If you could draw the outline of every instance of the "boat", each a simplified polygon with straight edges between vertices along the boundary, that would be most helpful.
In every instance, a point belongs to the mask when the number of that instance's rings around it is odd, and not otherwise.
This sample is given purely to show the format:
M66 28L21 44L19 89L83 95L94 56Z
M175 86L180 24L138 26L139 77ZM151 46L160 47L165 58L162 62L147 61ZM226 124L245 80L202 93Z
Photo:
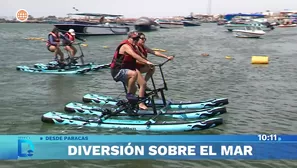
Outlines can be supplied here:
M217 107L209 108L194 110L192 109L188 110L182 109L184 110L178 110L174 111L165 107L157 111L157 113L161 113L160 116L170 117L174 118L185 119L194 119L209 118L226 113L226 107L220 106L222 107ZM67 104L66 104L63 110L70 113L74 113L101 116L104 115L111 113L111 111L109 108L105 108L98 106L84 104L76 102L71 102ZM146 116L151 117L155 115L154 111L148 110L137 110L136 113L131 114L129 115L127 111L124 111L120 113L116 114L116 116L130 116L137 117L141 116L142 117Z
M265 35L265 33L260 27L254 26L246 26L244 30L241 29L237 30L233 30L233 33L235 37L248 38L259 38L264 35Z
M58 28L60 32L66 32L70 29L74 29L76 33L76 35L81 36L91 36L112 35L126 35L130 31L130 27L126 25L123 25L115 23L104 22L105 17L110 17L115 18L113 17L119 18L123 16L121 15L104 14L94 13L71 13L67 15L73 15L89 17L94 17L98 18L99 21L97 21L93 22L88 19L85 21L76 21L78 20L70 21L66 21L62 23L54 24L54 26ZM100 21L99 19L98 17L100 17Z
M157 31L159 29L158 26L159 26L158 23L157 23L151 19L147 17L141 17L137 19L134 23L134 27L136 31L147 32L153 31Z
M240 29L244 30L246 26L253 26L260 27L262 30L268 32L266 31L270 31L274 29L274 27L273 26L265 25L261 23L257 22L253 22L239 23L229 22L225 24L225 28L229 31L233 31L235 28L236 30Z
M227 21L226 19L221 19L217 21L217 25L219 26L224 25L228 22Z
M73 116L65 114L58 112L48 112L43 114L41 118L42 122L55 124L62 125L72 125L88 127L104 128L113 129L117 129L135 131L143 131L166 132L175 132L190 131L194 131L203 130L215 127L223 124L223 118L212 118L204 120L188 121L154 121L153 119L143 120L132 120L106 119L96 118L90 119L80 116Z
M216 99L212 99L201 101L176 101L166 100L164 105L164 103L163 99L157 99L153 102L157 108L162 108L167 106L168 108L173 109L200 109L216 107L226 105L228 104L228 99L226 98L218 98ZM109 96L88 93L84 95L82 99L84 103L92 103L100 105L109 105L116 106L119 101L121 101L121 99L117 99ZM145 102L148 107L152 107L152 101L148 100Z
M297 25L297 24L282 24L278 25L278 27L283 28L292 27L296 27Z
M156 19L155 22L159 24L160 28L166 29L179 28L184 28L184 24L181 22L176 21L172 21L166 20Z
M182 22L184 25L184 26L188 27L189 26L201 26L201 22L197 19L199 18L193 17L192 15L188 17L184 17L184 21L183 19Z

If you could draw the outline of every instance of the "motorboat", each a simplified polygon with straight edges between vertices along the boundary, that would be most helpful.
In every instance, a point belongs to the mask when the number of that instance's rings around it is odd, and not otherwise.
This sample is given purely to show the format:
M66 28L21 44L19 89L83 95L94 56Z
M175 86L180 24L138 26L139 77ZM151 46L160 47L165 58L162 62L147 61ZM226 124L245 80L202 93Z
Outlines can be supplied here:
M145 32L155 31L159 29L159 24L154 21L151 19L147 17L141 17L137 19L134 23L134 27L136 31L140 31Z
M166 20L156 19L155 22L159 24L160 28L166 29L179 28L184 28L184 24L182 22L178 21L172 21Z
M227 21L226 19L221 19L217 21L217 24L218 26L225 25Z
M227 30L232 32L233 31L236 29L236 30L240 29L245 30L245 27L248 26L252 26L259 27L264 31L270 31L274 29L275 28L271 25L267 25L263 23L256 22L250 21L242 23L242 22L239 23L230 21L225 24L225 27Z
M201 26L201 22L197 19L199 18L193 17L192 15L188 17L184 17L184 21L183 19L182 22L184 25L184 26L188 27L189 26Z
M264 35L265 35L265 32L260 28L262 27L254 26L247 26L245 27L243 28L245 29L237 29L233 30L233 33L235 37L248 38L259 38Z
M62 32L66 32L70 29L74 29L77 35L80 36L90 36L111 35L127 35L131 28L129 26L114 22L105 22L105 18L108 17L115 18L119 19L123 15L102 14L94 13L71 13L70 15L85 16L85 19L78 20L72 19L74 20L66 21L61 23L55 24L53 25L56 27ZM90 19L90 17L95 17L94 19Z
M297 26L297 24L281 24L277 26L281 28L295 27Z

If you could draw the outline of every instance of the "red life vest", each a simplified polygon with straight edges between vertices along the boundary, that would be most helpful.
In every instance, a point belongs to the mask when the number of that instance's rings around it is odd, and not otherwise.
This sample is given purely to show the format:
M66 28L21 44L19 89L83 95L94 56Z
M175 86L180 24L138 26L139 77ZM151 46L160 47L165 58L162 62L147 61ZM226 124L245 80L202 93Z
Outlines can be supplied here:
M71 35L68 31L66 34L65 32L65 36L67 36L67 38L71 41L75 41L75 36Z
M147 58L148 53L144 46L140 44L138 44L138 47L143 56L145 56Z
M111 69L128 69L135 70L136 68L136 59L128 54L119 54L119 51L122 46L122 45L127 44L130 46L135 53L139 53L138 52L134 46L127 40L123 40L117 48L114 54L114 56L110 66Z
M51 32L48 34L48 40L46 44L48 46L53 45L57 45L55 44L51 44L49 38L51 34L54 38L55 43L56 42L60 42L60 40L59 35L58 37L55 33Z

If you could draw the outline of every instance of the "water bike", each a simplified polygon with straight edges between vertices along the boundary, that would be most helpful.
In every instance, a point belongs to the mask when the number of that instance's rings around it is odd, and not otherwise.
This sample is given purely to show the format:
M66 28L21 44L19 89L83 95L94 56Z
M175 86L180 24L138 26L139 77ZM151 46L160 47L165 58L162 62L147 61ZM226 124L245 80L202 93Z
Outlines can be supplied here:
M200 101L177 101L167 100L164 93L164 90L168 90L167 84L165 80L163 72L161 66L158 67L160 67L160 71L163 83L163 87L158 89L156 89L155 83L153 77L151 77L151 80L155 91L160 92L161 96L161 98L157 99L152 102L149 98L145 103L148 107L152 107L154 102L154 106L158 108L162 108L166 107L168 109L206 109L223 106L228 104L229 103L227 98L217 98ZM97 94L96 94L89 93L84 95L82 99L84 103L91 103L101 105L109 105L116 106L117 104L121 99L115 98L114 97ZM125 87L125 91L126 93L126 89ZM165 64L166 62L162 63Z
M46 123L50 123L62 125L75 125L91 127L109 128L116 129L121 129L141 131L160 131L164 132L187 131L193 131L202 130L215 127L224 123L222 118L209 118L192 121L158 121L159 117L165 113L157 109L154 103L155 99L159 92L163 92L167 87L162 87L164 88L155 89L151 92L147 93L145 97L141 99L137 98L122 100L116 104L116 108L111 109L107 112L101 114L103 115L97 115L89 117L78 116L80 115L74 116L54 111L48 112L43 115L42 116L41 120ZM141 102L145 102L148 100L151 102L154 114L150 118L146 119L120 119L112 119L110 118L124 112L130 115L137 115L139 116L138 112L139 110L138 106ZM161 64L154 65L160 67L161 73L163 72L161 68L168 60Z
M16 67L16 70L25 72L38 73L57 74L84 74L91 71L97 71L101 69L107 69L110 67L110 63L104 64L87 63L86 65L84 62L84 54L81 48L81 43L77 43L76 45L78 45L81 53L81 55L73 58L72 59L69 55L66 59L66 64L60 64L56 61L52 61L46 64L38 63L34 64L33 67L26 66L22 65ZM80 59L80 63L79 65L77 61L79 59ZM77 62L75 63L72 62Z

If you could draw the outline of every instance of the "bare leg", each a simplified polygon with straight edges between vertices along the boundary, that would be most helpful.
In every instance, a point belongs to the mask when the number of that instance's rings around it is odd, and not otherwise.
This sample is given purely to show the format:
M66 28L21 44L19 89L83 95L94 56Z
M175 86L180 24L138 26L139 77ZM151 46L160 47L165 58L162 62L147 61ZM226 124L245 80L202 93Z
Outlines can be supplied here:
M147 65L143 67L140 69L141 74L142 73L146 73L145 77L145 81L147 81L151 78L155 71L155 67L151 67Z
M130 93L135 94L137 89L136 88L135 84L137 79L137 72L135 71L129 70L127 74L127 93Z
M137 74L138 74L137 77L137 81L140 87L139 90L139 96L140 98L144 98L146 86L146 82L142 75L141 76L141 72L138 70L136 70ZM139 106L139 108L146 110L147 108L147 107L144 103L140 103Z
M49 48L50 51L53 52L54 52L54 56L57 57L59 55L60 56L60 60L63 61L64 59L64 55L62 51L61 51L59 47L51 45Z
M69 52L71 57L75 56L74 55L74 52L71 46L65 46L65 49Z
M73 51L73 56L75 56L77 52L77 49L73 46L71 46L71 47Z

